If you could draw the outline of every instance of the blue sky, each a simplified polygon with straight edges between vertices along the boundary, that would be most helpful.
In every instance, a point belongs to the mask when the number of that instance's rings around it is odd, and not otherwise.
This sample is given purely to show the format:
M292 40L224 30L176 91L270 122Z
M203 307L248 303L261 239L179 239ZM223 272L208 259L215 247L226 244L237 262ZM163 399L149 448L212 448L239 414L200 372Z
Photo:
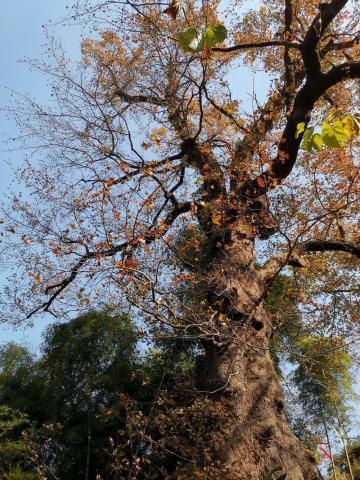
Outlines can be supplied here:
M0 91L0 107L6 106L9 102L11 94L11 89L20 92L29 92L41 102L47 102L49 92L46 86L46 78L38 72L29 72L29 67L20 61L26 57L39 58L44 52L44 44L45 38L43 26L48 24L51 18L54 22L66 14L66 5L70 2L66 0L18 0L9 2L5 1L1 3L0 28L1 62ZM25 341L32 347L39 343L43 328L51 320L45 317L32 328L21 328L15 332L10 328L0 326L0 343L11 340ZM71 57L78 58L79 52L80 30L74 27L70 28L60 24L52 29L56 37L61 41ZM11 163L21 162L21 153L7 152L2 144L0 150L0 195L4 195L11 181L11 169L7 163L10 158ZM17 131L12 124L0 110L0 140L17 136Z

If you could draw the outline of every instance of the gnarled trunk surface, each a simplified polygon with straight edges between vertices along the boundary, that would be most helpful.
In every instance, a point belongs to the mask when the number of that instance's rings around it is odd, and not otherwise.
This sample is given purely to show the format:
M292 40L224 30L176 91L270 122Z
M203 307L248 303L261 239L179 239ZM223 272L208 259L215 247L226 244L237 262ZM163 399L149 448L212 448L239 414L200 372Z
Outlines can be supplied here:
M301 445L292 432L284 412L284 396L269 352L269 342L274 329L270 317L261 305L261 301L264 290L263 280L253 265L253 245L250 240L240 239L237 235L209 267L209 273L213 286L210 298L213 304L227 319L227 328L223 347L210 342L205 345L205 365L201 377L201 387L209 392L210 396L222 402L228 413L228 419L216 433L218 447L217 456L224 469L224 478L231 480L266 480L274 467L282 467L287 474L287 480L318 480L322 478L318 470L314 457Z
M221 400L229 414L230 421L226 422L222 431L215 432L219 439L218 457L226 472L225 479L258 480L268 479L269 472L275 467L282 466L287 475L287 480L317 480L321 478L312 454L304 449L291 431L284 413L284 397L269 353L268 344L271 329L264 323L264 327L259 331L252 327L248 335L228 346L224 352L210 345L206 348L206 371L208 386L214 397Z

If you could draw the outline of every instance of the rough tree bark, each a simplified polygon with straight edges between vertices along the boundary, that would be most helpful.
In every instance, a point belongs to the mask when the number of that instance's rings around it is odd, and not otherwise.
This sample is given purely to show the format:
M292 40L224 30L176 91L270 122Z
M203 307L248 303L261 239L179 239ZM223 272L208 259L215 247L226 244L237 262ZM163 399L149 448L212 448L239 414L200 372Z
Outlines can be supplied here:
M267 479L269 474L274 467L281 466L291 480L316 480L322 478L313 455L300 445L290 428L284 410L285 405L284 396L270 354L269 343L275 328L269 315L261 304L261 300L267 287L264 272L254 269L253 242L235 231L224 249L219 252L207 268L207 275L210 280L208 298L213 307L221 314L227 330L222 344L207 342L205 346L205 362L200 381L203 389L216 401L220 400L228 412L230 421L224 423L222 430L214 432L218 439L218 459L224 468L224 477L230 480Z
M245 338L228 346L225 352L218 353L211 357L211 362L216 362L218 384L222 383L226 388L218 387L223 401L233 421L230 425L227 424L222 432L216 432L221 438L220 445L224 445L224 449L218 453L227 473L225 478L232 479L267 479L270 471L276 466L282 466L288 474L288 478L294 480L309 480L322 478L318 471L314 457L301 446L290 429L284 413L284 401L282 391L268 351L268 338L271 330L265 327L260 331L256 331L255 336L250 330Z

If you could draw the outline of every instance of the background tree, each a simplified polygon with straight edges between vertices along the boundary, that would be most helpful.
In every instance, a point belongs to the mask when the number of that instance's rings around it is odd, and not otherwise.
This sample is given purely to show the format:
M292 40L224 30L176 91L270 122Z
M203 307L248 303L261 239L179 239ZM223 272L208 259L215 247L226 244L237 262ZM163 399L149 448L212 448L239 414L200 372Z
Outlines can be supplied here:
M54 102L51 108L40 107L30 98L14 112L30 152L29 161L19 175L33 194L33 202L14 197L11 211L4 209L4 227L10 234L3 241L4 256L15 251L27 275L18 280L11 278L5 303L28 319L45 310L57 315L94 305L126 303L144 323L144 333L150 337L153 325L161 326L156 335L200 340L206 354L190 401L182 412L189 425L195 425L198 444L189 459L185 434L177 447L172 474L208 478L266 478L273 467L280 464L293 480L321 478L312 456L298 442L289 427L284 412L284 399L270 353L270 339L279 328L279 318L265 308L264 300L277 275L289 265L302 271L293 274L303 293L299 297L302 326L331 349L349 351L358 334L358 307L354 301L359 241L355 231L358 211L358 167L355 162L358 147L356 107L360 71L357 18L358 6L347 0L293 2L278 0L254 10L236 1L173 2L164 14L164 5L154 2L84 2L72 11L72 19L90 21L99 36L82 41L82 61L73 68L55 43L48 45L54 61L47 65L33 63L52 77ZM233 74L248 65L265 70L271 79L266 99L249 112L241 111L239 86ZM189 231L187 250L194 255L182 257L184 242L178 242L179 232ZM229 46L218 44L227 34L219 22L226 23ZM32 153L36 154L36 163L29 162ZM174 253L181 262L172 262Z
M349 479L358 480L359 476L359 440L354 440L347 445L347 456L344 448L341 453L335 457L334 461L337 467L336 469L336 473L338 480L345 480ZM328 478L334 478L330 474ZM350 468L348 467L350 462ZM351 467L351 473L349 472Z
M30 429L30 421L26 415L1 403L0 408L0 470L1 478L5 480L36 480L36 476L29 457L27 446L25 441L22 436L22 432Z
M48 402L49 406L46 423L56 426L51 433L46 427L34 440L40 451L43 439L50 436L53 449L54 472L61 478L68 479L83 478L94 479L99 472L107 478L111 478L110 449L109 439L113 438L114 445L117 445L120 430L124 428L126 399L141 394L145 374L142 369L142 360L137 351L138 335L128 316L112 314L108 311L87 313L67 323L55 325L47 330L44 340L41 367L47 374Z
M0 398L6 419L13 418L1 427L3 443L0 466L11 479L21 478L26 474L33 478L36 470L39 476L54 478L84 478L95 479L98 474L104 479L127 478L157 478L172 475L202 475L201 464L203 452L209 457L216 447L212 433L214 423L221 425L227 413L222 407L195 393L194 372L200 372L204 365L203 353L200 345L177 339L157 342L157 349L145 348L141 341L141 333L126 316L107 312L89 312L67 323L51 326L46 333L42 347L42 356L36 360L26 348L13 344L3 347L0 365ZM311 350L303 352L310 340L306 336L302 346L304 366L298 360L294 384L298 392L296 402L292 391L291 407L287 413L295 427L295 431L315 458L319 436L324 437L333 424L333 417L343 410L344 396L339 397L344 382L330 374L331 389L324 388L324 371L329 368L329 360L318 348L316 362L311 362ZM278 276L266 300L267 308L284 316L284 324L272 341L272 354L276 355L291 348L292 352L303 335L295 321L294 292L288 277ZM200 457L197 465L187 462L179 467L178 451L190 458ZM22 405L23 412L16 411L5 405L5 400L8 405ZM303 403L304 408L297 418L293 411ZM286 341L289 347L281 351L280 345ZM348 373L344 364L341 371L347 379ZM316 367L315 372L306 370L305 366ZM328 426L324 433L318 428L324 424ZM319 382L313 376L320 371ZM283 363L276 359L277 369ZM335 362L337 373L339 362Z
M155 478L169 459L154 448L160 427L167 418L167 407L175 403L170 397L165 401L167 388L171 387L174 395L177 383L183 387L187 384L186 375L194 369L194 358L187 344L185 349L178 346L176 341L161 348L140 352L140 335L128 316L116 314L108 310L103 312L88 312L68 322L48 327L42 346L42 354L36 361L26 348L15 344L4 345L0 359L0 383L1 417L0 468L14 480L28 473L30 478L35 478L35 468L46 478L77 479L95 479L97 474L109 479L129 477L140 468L150 478ZM161 391L164 403L155 404ZM22 411L12 409L9 405L21 405ZM40 373L43 381L34 385Z

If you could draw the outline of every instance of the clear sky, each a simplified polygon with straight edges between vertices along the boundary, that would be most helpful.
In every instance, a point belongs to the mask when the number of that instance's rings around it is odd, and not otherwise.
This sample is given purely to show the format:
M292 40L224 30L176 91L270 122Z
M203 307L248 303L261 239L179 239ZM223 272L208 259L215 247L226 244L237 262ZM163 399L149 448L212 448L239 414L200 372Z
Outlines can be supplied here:
M18 0L1 2L0 27L0 62L1 66L0 87L0 107L6 106L10 99L11 89L20 92L29 92L41 102L49 101L49 92L46 86L46 78L38 72L29 72L28 66L20 61L26 57L39 58L44 52L44 25L49 26L49 20L55 21L67 14L66 6L70 0ZM15 332L10 328L0 327L0 343L11 340L26 341L31 345L37 345L41 337L41 332L49 320L45 317L32 328L22 329ZM79 52L80 30L74 27L70 28L60 24L52 28L56 37L61 41L71 57L78 58ZM4 195L12 177L11 170L7 163L10 158L11 163L21 162L21 153L6 152L5 146L0 145L0 196ZM0 110L0 140L16 137L17 131L12 124Z

